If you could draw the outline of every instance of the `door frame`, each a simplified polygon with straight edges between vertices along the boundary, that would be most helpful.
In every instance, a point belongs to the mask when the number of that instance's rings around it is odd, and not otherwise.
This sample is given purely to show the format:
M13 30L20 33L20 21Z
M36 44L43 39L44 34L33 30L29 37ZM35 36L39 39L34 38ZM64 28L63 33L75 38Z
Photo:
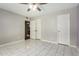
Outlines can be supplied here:
M25 21L25 40L30 39L30 21L26 20ZM28 28L27 30L28 32L26 34L26 23ZM28 33L29 37L27 35ZM29 23L29 24L28 25L28 23Z

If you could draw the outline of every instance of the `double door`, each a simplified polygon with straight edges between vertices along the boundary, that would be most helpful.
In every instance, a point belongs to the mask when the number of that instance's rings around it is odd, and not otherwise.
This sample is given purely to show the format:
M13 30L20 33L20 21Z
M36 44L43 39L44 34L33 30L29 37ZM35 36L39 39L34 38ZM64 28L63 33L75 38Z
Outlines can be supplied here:
M37 20L31 20L30 23L30 35L31 39L41 39L41 20L39 19L35 19Z

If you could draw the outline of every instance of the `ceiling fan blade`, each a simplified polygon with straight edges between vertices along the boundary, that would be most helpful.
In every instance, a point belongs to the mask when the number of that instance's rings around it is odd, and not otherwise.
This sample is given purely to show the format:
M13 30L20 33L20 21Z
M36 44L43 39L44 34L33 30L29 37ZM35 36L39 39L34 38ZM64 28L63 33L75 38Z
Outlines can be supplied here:
M49 3L19 3L22 4L26 5L31 4L36 5L34 4L44 5Z
M41 10L38 6L37 9L38 11L42 11Z
M48 3L39 3L40 5L44 5Z
M19 4L23 4L27 5L29 3L21 3Z

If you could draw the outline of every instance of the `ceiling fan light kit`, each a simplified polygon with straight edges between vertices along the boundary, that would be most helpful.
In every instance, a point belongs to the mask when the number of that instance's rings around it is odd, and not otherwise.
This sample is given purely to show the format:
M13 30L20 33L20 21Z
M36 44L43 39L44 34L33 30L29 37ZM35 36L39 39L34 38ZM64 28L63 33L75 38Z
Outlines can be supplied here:
M38 6L43 5L48 4L46 3L22 3L20 4L28 5L29 5L29 6L27 10L28 12L32 10L34 11L39 10L37 11L42 11L42 9Z

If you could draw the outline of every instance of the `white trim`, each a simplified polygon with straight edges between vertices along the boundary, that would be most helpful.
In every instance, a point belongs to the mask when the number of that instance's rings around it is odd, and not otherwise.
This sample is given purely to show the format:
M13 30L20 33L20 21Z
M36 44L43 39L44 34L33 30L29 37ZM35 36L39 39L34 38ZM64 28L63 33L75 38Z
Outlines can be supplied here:
M2 47L8 45L15 44L26 40L23 39L22 40L18 40L16 41L10 42L0 45L0 47Z
M50 41L46 40L42 40L41 38L41 41L50 42L48 43L56 44L59 45L57 44L59 43ZM77 46L73 45L67 45L74 48L77 48Z
M43 40L39 39L42 41L48 42L54 44L59 44L56 42L54 42L46 40Z
M69 45L70 47L77 48L77 46L73 45Z

